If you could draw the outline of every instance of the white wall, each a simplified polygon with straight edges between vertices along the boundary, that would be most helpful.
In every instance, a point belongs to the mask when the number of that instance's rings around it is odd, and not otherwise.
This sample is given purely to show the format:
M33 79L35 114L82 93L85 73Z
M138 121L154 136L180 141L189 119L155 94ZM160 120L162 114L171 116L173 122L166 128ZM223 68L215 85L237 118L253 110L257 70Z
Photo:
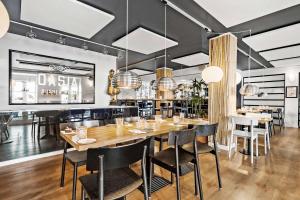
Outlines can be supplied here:
M251 75L255 76L256 75L280 74L285 74L285 86L299 86L299 77L300 67L282 67L280 68L272 68L256 70L251 70ZM288 127L298 127L298 98L285 98L285 126ZM248 76L248 71L243 71L243 76Z
M107 83L107 77L110 69L116 69L116 58L112 56L101 54L96 52L88 51L73 47L60 45L55 43L44 41L36 39L30 39L23 36L8 33L4 37L0 39L0 110L8 110L31 109L55 109L59 108L80 107L95 107L108 106L110 98L106 93ZM9 77L9 49L18 50L33 53L76 60L83 61L91 63L95 63L95 74L95 104L79 105L27 105L23 106L17 105L9 105L8 99L9 95L8 89Z

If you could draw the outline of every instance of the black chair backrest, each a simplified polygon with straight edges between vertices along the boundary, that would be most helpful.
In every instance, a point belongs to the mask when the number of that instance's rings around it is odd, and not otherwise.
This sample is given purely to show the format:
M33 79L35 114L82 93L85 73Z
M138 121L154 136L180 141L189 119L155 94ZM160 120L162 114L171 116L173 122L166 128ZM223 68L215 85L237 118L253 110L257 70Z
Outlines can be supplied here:
M135 163L143 158L144 148L146 145L147 147L147 151L149 151L150 143L152 138L148 138L143 140L136 143L122 146L114 147L103 147L95 149L88 149L87 152L87 160L86 169L89 171L97 171L99 167L99 157L101 154L104 158L103 165L103 170L106 170L122 168L127 167L131 164Z
M218 127L218 123L216 123L214 124L198 125L196 127L196 135L199 136L211 136L216 135Z
M173 131L169 133L168 141L168 145L176 145L176 144L180 146L182 145L189 144L193 142L194 142L195 138L195 133L196 129L194 128L189 129L181 130L177 131Z

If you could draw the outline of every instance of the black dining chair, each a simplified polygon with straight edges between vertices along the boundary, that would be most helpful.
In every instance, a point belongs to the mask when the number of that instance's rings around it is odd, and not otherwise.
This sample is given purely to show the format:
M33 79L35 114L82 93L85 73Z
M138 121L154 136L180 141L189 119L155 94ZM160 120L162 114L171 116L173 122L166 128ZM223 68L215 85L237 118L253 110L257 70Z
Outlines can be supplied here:
M86 165L87 156L87 152L85 151L75 151L77 150L71 151L67 151L69 150L67 149L71 147L65 140L64 143L64 148L62 164L61 173L60 187L64 187L65 181L65 175L66 161L70 161L69 162L73 167L73 179L72 196L72 200L76 200L77 177L78 171L78 167ZM82 122L72 122L68 123L60 123L60 130L62 131L66 129L67 127L73 129L73 130L82 125Z
M38 142L41 138L41 127L45 127L46 131L45 135L46 134L47 135L51 134L49 133L51 126L53 129L55 137L58 138L58 131L60 119L61 113L63 111L57 110L50 110L48 111L38 111L34 113L37 118L38 133L37 134Z
M198 155L197 144L196 146L195 128L170 132L168 139L168 145L173 146L159 152L155 154L150 158L152 162L150 172L149 190L150 192L149 196L151 196L151 189L152 185L151 182L153 174L152 175L153 169L153 164L157 165L167 170L176 175L176 182L177 200L181 200L180 183L180 168L186 164L193 163L194 165L195 188L197 188L200 192L200 199L203 200L203 196L201 180ZM182 145L192 144L193 148L193 152L188 152L181 147ZM197 193L197 191L194 192Z
M109 200L123 198L128 194L143 185L144 189L144 199L148 200L148 195L146 171L146 158L150 146L151 138L149 138L132 144L115 147L103 147L96 149L88 149L87 154L87 163L86 167L87 171L98 171L98 172L80 177L79 179L82 185L82 199L85 199L86 195L89 199L105 200ZM129 166L139 161L141 161L142 174L142 178L133 171Z
M222 188L222 184L220 172L219 161L217 144L216 140L216 136L218 128L218 124L216 122L215 124L199 125L195 126L196 132L196 136L205 137L212 136L213 143L213 147L210 146L206 143L202 143L198 141L196 141L197 146L198 154L204 154L209 153L215 155L216 167L217 170L218 184L220 190ZM183 146L183 149L193 154L194 154L194 149L193 145L189 144Z
M0 144L4 142L5 141L7 142L9 140L10 134L8 128L9 124L11 121L13 117L12 113L0 113ZM3 137L4 135L5 139Z

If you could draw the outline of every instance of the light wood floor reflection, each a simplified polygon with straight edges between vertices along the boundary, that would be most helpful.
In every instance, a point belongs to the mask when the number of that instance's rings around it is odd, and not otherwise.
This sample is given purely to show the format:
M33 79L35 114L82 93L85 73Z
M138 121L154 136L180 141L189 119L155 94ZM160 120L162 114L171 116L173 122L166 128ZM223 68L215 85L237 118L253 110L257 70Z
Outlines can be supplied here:
M271 152L265 157L263 151L263 146L260 146L260 153L262 154L252 167L250 164L250 157L237 153L233 156L232 160L228 160L227 152L220 152L221 168L221 172L223 184L223 189L218 191L217 180L214 157L209 155L200 156L201 172L203 182L204 198L207 200L251 200L255 199L270 200L282 200L286 199L293 200L300 199L300 129L291 128L287 128L271 138ZM64 200L71 199L72 175L72 169L70 165L67 166L66 185L63 189L59 187L61 156L52 157L10 166L0 168L0 199L11 200L15 200L20 199L24 200L43 199ZM181 178L181 183L182 199L187 200L200 199L194 196L194 185L193 174L191 173ZM152 199L159 200L171 200L176 199L175 184L164 188L152 195ZM142 200L143 196L138 190L127 196L127 200ZM156 167L155 172L162 175L169 179L170 174ZM80 170L80 175L86 174L83 166ZM80 183L78 183L78 198L80 198Z

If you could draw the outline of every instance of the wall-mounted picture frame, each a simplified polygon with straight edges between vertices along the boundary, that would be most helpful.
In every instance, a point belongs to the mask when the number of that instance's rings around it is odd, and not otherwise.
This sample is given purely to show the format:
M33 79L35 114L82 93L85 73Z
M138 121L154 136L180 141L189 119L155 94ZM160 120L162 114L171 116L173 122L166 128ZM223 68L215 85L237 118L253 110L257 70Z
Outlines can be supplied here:
M298 98L298 86L286 86L286 98Z

